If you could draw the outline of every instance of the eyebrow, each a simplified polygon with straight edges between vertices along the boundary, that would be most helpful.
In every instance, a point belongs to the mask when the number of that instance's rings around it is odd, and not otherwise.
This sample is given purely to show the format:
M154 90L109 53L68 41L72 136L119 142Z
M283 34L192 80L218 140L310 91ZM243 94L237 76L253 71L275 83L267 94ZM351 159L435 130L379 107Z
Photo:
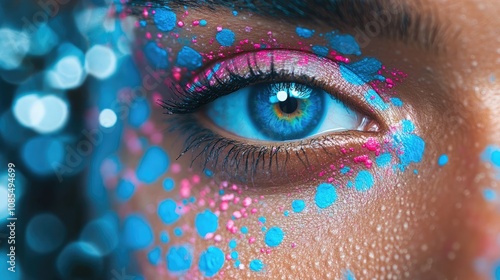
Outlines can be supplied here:
M426 5L419 0L314 0L237 0L233 1L223 0L169 0L151 0L147 1L139 0L130 0L128 4L143 6L179 8L185 7L196 8L205 8L215 11L219 8L223 7L239 11L245 10L261 15L293 22L311 20L328 24L346 30L354 29L359 44L362 48L367 46L374 37L381 37L399 41L409 44L414 44L427 50L440 52L446 48L446 39L451 37L452 32L448 25L440 21L430 3Z

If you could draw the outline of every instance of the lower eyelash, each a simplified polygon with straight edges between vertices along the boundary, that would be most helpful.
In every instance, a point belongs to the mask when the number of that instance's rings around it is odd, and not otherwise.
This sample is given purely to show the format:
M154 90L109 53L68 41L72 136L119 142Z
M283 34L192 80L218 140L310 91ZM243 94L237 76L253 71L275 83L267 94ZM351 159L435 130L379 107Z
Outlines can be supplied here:
M227 173L234 179L235 178L245 181L244 178L252 178L258 170L262 170L270 172L274 167L278 173L283 171L286 177L287 164L291 157L296 156L306 169L310 168L311 164L305 150L301 147L305 145L317 146L320 150L330 154L320 141L321 137L314 139L307 139L293 145L287 144L272 146L257 146L235 140L228 139L207 128L201 126L193 115L174 115L166 121L170 124L169 133L180 133L184 135L185 143L177 159L181 158L189 152L192 152L191 161L191 166L201 158L200 162L202 169L216 168ZM285 156L285 160L281 163L277 157Z

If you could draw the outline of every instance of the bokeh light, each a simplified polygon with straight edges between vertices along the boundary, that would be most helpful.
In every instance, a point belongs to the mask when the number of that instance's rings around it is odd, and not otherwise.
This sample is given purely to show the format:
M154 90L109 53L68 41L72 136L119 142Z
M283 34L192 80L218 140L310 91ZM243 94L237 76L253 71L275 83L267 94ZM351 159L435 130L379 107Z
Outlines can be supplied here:
M17 99L14 105L13 111L16 118L20 123L27 127L31 128L40 133L48 133L56 131L62 128L68 120L68 105L66 101L55 95L47 95L40 97L40 95L35 93L27 94Z
M33 172L39 175L47 175L55 172L55 166L61 162L64 156L64 147L62 142L54 137L46 136L37 136L39 137L32 138L24 144L21 153L22 158L26 166Z
M67 245L60 253L56 261L56 266L59 273L63 279L98 279L104 266L98 250L90 244L85 242L74 242Z
M111 252L117 247L119 238L118 233L118 217L110 214L89 222L85 227L81 233L81 241L83 241L93 245L98 251L101 256L107 255Z
M30 40L27 34L24 32L17 31L9 28L0 28L0 68L7 70L11 70L19 67L30 47Z
M30 220L28 225L26 229L26 241L30 248L34 251L38 253L48 253L53 251L63 243L66 234L66 230L63 224L59 218L52 214L38 214Z
M99 115L99 121L100 125L106 128L109 128L115 125L117 120L117 116L116 116L115 112L110 109L105 109L101 111Z
M117 60L116 56L113 51L109 48L105 46L100 45L96 45L87 51L85 61L85 67L88 73L100 79L105 79L112 75L116 70Z

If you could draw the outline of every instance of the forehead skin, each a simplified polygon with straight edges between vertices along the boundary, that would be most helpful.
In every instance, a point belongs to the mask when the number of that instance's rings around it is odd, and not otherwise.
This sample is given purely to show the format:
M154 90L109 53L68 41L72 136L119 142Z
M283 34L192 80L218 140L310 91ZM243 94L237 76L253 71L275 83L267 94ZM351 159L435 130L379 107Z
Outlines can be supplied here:
M487 145L500 144L500 88L499 83L490 81L492 75L500 78L500 38L498 28L500 24L500 5L495 1L468 0L456 1L427 1L411 3L417 9L432 10L439 22L447 25L452 35L444 38L445 52L430 53L413 46L395 42L388 39L376 38L363 50L363 54L376 57L390 68L400 68L410 76L399 88L407 102L412 105L414 112L398 112L390 118L401 119L410 116L428 145L424 159L418 166L419 175L405 173L390 177L385 182L377 182L376 189L384 189L363 197L349 192L337 205L319 213L313 207L301 215L283 218L283 212L273 205L288 205L299 196L309 205L314 205L314 189L310 185L294 186L302 191L298 194L292 191L274 192L265 190L265 186L247 195L256 198L265 193L264 206L258 210L267 217L266 225L279 225L287 234L287 242L266 257L259 250L266 246L260 238L253 246L243 241L238 244L240 259L247 262L258 256L266 259L266 274L256 274L246 270L229 269L217 277L240 279L257 277L268 278L317 279L340 278L344 269L348 268L360 279L408 278L413 279L476 279L480 277L474 269L474 261L487 251L488 241L497 238L500 228L500 216L493 206L485 203L481 192L482 186L499 187L492 171L480 159L479 155ZM144 209L145 204L155 204L169 196L162 190L161 182L139 191L126 206L118 206L121 213L142 212L151 220L156 220L155 212ZM228 12L214 14L207 10L199 9L190 13L185 22L204 17L214 22L226 23L235 26L242 23ZM294 32L295 23L288 28L286 23L261 17L254 29L262 28L262 32L274 29L278 30L276 37L288 38ZM176 243L192 243L196 256L213 242L185 235L176 239ZM138 252L138 258L146 279L159 279L158 270L149 264L145 252ZM445 170L436 170L436 160L441 153L448 153L450 161ZM123 151L122 155L129 166L135 167L140 157ZM164 118L160 109L154 108L152 117L159 125ZM236 208L231 208L220 216L221 228ZM193 213L182 217L180 224L194 224ZM163 145L166 149L179 150L179 144L166 141ZM156 234L167 227L160 222L151 224ZM206 45L197 50L207 52L216 50L216 46ZM249 231L260 232L260 224L248 224ZM189 159L182 158L177 161L183 166L189 166ZM172 176L179 183L187 174L178 174ZM233 236L224 231L222 240L230 240ZM181 47L173 43L169 45L175 53ZM227 253L227 242L219 246ZM162 254L168 250L167 244L162 246ZM214 37L209 33L198 36Z

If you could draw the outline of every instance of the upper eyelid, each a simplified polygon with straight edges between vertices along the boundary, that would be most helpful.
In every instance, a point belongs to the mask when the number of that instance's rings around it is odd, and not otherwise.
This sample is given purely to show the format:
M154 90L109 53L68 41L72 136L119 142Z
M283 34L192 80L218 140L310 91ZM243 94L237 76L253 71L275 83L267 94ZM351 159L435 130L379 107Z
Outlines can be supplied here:
M178 85L170 99L160 100L160 105L172 113L188 113L220 96L230 93L246 86L251 85L251 82L241 85L237 88L219 89L229 91L227 92L218 92L214 98L196 107L193 101L197 98L204 98L205 92L200 88L209 86L209 82L226 83L231 79L227 76L236 74L240 76L251 75L250 71L256 71L261 75L269 73L272 68L282 71L289 71L281 74L288 75L289 80L278 80L282 82L298 82L299 77L304 77L308 79L301 82L310 83L313 79L316 84L312 85L322 88L326 91L345 103L360 110L365 114L381 122L386 119L379 108L372 106L367 102L364 102L362 95L370 90L374 92L371 86L366 83L359 85L354 85L345 80L340 73L340 64L327 58L321 58L316 55L300 51L284 50L266 50L251 53L245 53L215 64L203 70L189 83L182 85ZM303 63L309 63L301 67L290 67L290 65L297 64L297 61L291 61L291 58L297 59L297 57L301 57ZM318 66L328 70L328 73L317 73ZM357 75L345 67L344 72L355 76ZM217 73L224 73L217 75L213 74L213 69L218 66ZM253 65L250 70L241 68L246 65ZM187 111L178 111L179 107L187 107ZM265 62L264 60L268 59L271 55L272 63ZM189 97L190 100L184 101L184 97ZM266 82L262 78L260 82ZM209 74L213 77L208 79ZM321 75L321 78L315 78Z

